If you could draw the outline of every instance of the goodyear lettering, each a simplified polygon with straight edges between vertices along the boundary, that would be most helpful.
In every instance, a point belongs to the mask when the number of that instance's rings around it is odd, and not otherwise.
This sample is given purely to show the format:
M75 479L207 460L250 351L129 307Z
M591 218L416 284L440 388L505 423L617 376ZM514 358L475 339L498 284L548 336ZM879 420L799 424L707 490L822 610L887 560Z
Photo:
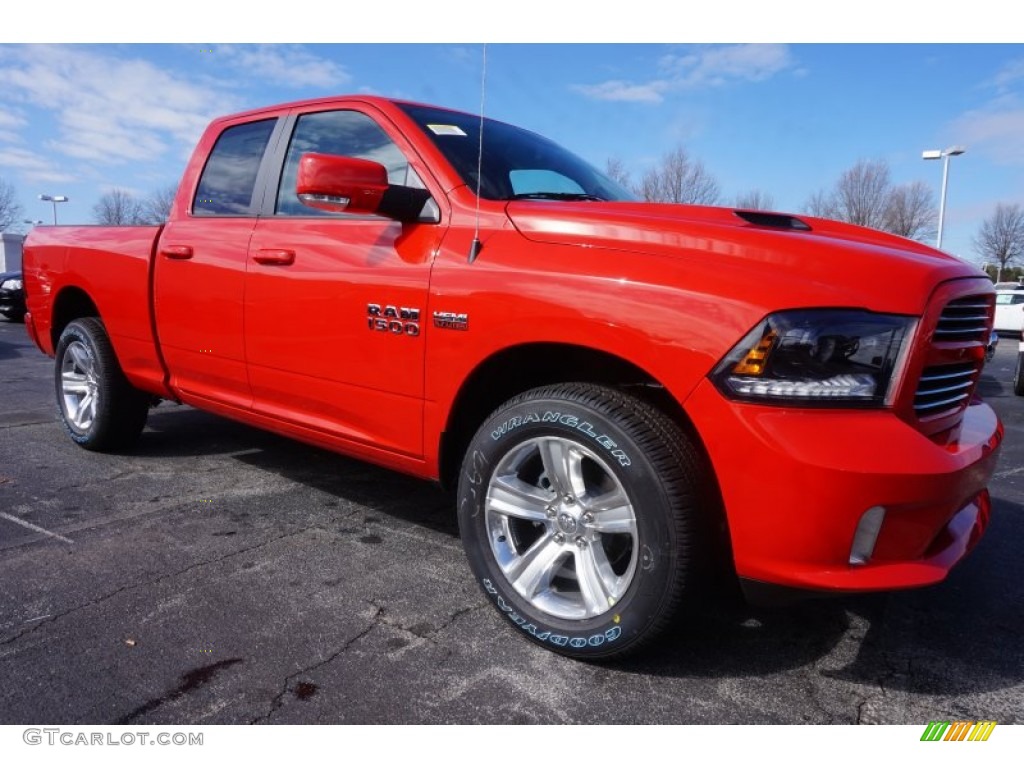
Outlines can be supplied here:
M621 626L614 626L605 631L586 636L569 636L557 634L553 634L549 631L539 632L537 626L518 614L510 604L500 595L490 579L483 579L482 584L485 592L494 596L499 609L522 630L540 641L549 643L558 647L569 647L577 649L588 647L598 647L606 643L613 642L621 636L622 630Z

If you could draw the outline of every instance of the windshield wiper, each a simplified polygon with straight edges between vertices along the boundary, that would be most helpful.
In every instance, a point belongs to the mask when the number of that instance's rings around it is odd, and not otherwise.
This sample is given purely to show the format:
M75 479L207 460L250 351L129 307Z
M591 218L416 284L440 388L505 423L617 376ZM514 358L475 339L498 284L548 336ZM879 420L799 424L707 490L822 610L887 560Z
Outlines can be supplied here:
M506 199L513 200L527 200L531 199L542 200L587 201L605 201L605 198L590 194L584 193L550 192L532 192L528 193L522 193L513 195Z

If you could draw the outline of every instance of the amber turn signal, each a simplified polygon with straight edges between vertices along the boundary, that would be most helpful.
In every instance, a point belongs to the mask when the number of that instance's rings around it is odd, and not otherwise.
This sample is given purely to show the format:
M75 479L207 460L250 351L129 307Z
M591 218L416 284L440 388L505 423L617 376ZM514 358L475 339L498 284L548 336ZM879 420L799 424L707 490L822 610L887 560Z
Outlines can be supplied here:
M769 328L755 346L751 348L733 368L733 375L743 375L758 376L763 373L767 363L767 359L777 337L777 332L773 329Z

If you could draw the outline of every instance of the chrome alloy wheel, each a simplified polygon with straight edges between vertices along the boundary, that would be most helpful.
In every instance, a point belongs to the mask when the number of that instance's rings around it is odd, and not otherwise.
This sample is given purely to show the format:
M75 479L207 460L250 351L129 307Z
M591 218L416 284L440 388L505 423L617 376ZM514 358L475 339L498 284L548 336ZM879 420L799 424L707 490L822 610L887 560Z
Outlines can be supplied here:
M62 407L67 420L75 430L84 433L91 427L96 417L99 391L95 358L89 348L82 342L76 340L67 345L61 360Z
M619 480L602 458L578 442L568 438L546 436L531 439L514 447L501 459L488 484L486 502L486 526L491 550L508 583L535 608L556 618L576 620L593 618L608 611L624 596L633 579L638 558L639 540L633 505Z

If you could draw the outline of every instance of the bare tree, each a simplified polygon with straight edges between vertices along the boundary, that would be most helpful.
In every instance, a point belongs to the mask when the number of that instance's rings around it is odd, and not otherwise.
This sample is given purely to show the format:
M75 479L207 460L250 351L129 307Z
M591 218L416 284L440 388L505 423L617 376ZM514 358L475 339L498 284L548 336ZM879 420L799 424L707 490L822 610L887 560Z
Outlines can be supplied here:
M891 184L889 165L884 161L861 161L843 173L832 188L818 191L809 198L804 207L808 214L873 228L914 239L923 240L933 235L937 218L933 194L929 186L919 181L896 186Z
M996 206L995 213L984 221L974 239L975 250L987 261L994 262L997 266L996 283L1001 280L1003 271L1024 255L1024 208L1019 204L1000 204Z
M936 232L937 216L932 188L920 180L911 183L900 185L891 189L885 211L882 229L893 234L920 241L932 238Z
M23 211L22 207L17 199L15 190L12 185L0 178L0 231L3 231L21 219Z
M177 193L177 185L172 184L160 188L151 193L141 204L142 208L142 215L146 223L153 224L161 224L167 221L174 200Z
M631 180L630 173L622 160L616 157L610 157L606 160L605 171L605 175L626 189L631 189Z
M890 188L890 173L888 165L883 161L861 161L841 175L833 193L833 204L842 220L852 224L880 229L884 226Z
M770 211L774 209L774 200L771 194L761 190L755 189L738 195L736 199L736 208L744 210L749 210Z
M645 173L636 191L645 201L713 205L720 199L720 187L717 181L701 162L691 159L684 147L678 147L662 157L659 165Z
M93 207L93 212L96 223L103 225L134 225L146 223L145 214L142 203L127 191L115 188L105 193Z
M826 190L819 190L813 194L804 205L805 212L816 217L832 219L839 219L838 215L833 203L831 194Z

